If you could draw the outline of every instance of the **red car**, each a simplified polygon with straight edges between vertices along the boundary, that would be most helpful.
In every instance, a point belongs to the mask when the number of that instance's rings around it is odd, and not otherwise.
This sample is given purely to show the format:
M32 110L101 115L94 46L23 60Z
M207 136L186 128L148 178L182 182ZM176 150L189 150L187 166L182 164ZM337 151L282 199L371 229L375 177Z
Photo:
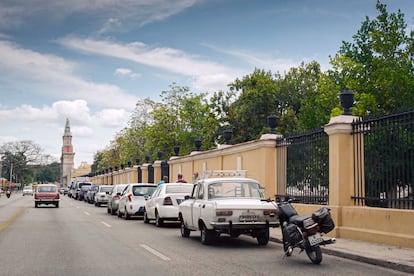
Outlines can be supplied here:
M59 207L59 202L60 198L57 186L53 184L41 184L37 185L36 190L34 194L34 200L36 209L39 205L43 204L47 205L52 204L57 208Z

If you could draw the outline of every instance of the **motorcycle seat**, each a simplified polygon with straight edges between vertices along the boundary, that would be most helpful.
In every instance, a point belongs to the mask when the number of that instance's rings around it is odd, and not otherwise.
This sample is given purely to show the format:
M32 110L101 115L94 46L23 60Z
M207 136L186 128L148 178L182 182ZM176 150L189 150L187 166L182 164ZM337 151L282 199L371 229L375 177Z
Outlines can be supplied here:
M303 222L307 219L311 218L311 216L307 215L295 215L289 218L289 222L294 224L300 227L303 227Z

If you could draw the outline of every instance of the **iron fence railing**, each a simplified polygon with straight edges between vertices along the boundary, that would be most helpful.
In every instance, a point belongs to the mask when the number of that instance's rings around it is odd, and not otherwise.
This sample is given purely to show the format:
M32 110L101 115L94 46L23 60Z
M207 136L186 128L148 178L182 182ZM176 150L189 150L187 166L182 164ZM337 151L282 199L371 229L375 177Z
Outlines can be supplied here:
M276 144L277 147L287 147L286 182L285 189L285 193L277 196L288 197L292 198L294 202L313 204L328 204L329 198L329 148L328 137L323 129L318 129L303 134L277 139ZM280 191L280 187L277 189Z
M354 121L352 125L354 146L354 169L355 173L354 186L354 194L353 198L355 205L402 209L414 209L413 193L414 189L414 111L373 118L365 118Z

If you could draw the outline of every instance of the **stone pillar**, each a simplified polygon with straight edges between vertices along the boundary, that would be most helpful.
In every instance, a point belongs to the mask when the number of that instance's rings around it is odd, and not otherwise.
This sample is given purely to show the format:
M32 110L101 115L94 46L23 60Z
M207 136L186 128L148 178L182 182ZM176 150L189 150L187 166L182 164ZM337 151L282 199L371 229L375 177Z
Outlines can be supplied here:
M162 180L161 171L161 165L162 161L161 160L157 160L153 163L154 173L154 182L155 184Z
M329 203L332 215L336 224L336 229L329 234L335 236L340 236L340 229L343 224L342 221L342 206L352 206L354 201L350 198L353 196L355 175L354 170L354 146L352 132L352 122L359 117L344 115L333 117L328 124L323 127L329 138Z
M141 168L142 172L142 179L143 183L148 183L148 166L151 164L147 163L143 163L145 164L142 164Z

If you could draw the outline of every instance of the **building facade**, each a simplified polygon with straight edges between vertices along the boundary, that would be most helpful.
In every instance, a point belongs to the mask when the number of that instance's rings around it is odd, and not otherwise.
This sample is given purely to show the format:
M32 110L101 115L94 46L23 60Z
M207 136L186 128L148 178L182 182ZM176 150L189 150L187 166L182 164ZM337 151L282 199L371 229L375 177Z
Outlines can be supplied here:
M69 119L67 118L64 132L63 137L63 142L61 158L61 186L63 187L67 187L70 185L71 179L71 174L74 167L74 158L75 154L73 150L72 139L72 135L71 135Z

